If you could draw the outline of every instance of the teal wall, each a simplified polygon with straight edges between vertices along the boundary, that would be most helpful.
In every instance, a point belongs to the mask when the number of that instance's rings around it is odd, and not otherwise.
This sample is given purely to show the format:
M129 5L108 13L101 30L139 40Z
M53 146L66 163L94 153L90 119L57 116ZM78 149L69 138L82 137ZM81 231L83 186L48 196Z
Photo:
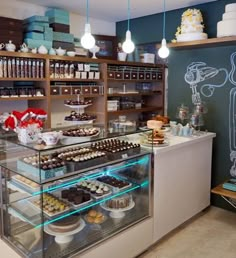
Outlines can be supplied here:
M201 94L201 99L207 104L208 112L205 116L205 126L209 131L216 132L217 136L214 140L213 157L212 182L212 186L217 185L230 177L230 169L233 164L230 158L229 127L231 119L229 116L230 101L230 90L236 86L231 83L225 72L218 70L224 68L228 73L233 69L236 58L231 64L230 59L232 53L236 52L236 47L232 45L230 46L219 46L207 48L180 50L175 50L171 49L170 55L168 61L169 74L168 79L169 90L168 95L168 115L174 120L177 107L182 103L186 104L191 108L193 107L192 100L192 92L189 84L184 79L187 68L192 62L204 62L205 66L217 72L214 77L198 83L197 89L200 93L201 86L207 83L215 85L220 85L226 78L226 82L223 87L214 88L213 96L205 96ZM136 44L159 43L162 38L163 14L157 14L131 20L130 27L132 33L132 37ZM225 5L231 3L235 3L235 1L223 0L213 2L190 7L200 9L203 15L205 27L205 32L208 33L208 38L216 38L217 22L221 20L225 9ZM178 9L179 10L170 11L166 13L166 38L168 42L175 37L176 28L180 25L182 13L188 8ZM212 203L217 206L232 210L231 206L218 196L212 194ZM127 21L117 22L117 35L120 40L124 37L127 26ZM236 73L234 79L236 82Z

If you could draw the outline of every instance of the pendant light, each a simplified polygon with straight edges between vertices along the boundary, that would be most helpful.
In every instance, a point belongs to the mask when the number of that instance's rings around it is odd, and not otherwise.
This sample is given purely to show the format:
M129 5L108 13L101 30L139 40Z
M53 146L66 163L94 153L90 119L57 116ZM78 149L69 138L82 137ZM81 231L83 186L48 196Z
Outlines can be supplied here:
M167 58L169 55L169 49L167 48L165 36L165 18L166 12L165 14L166 10L165 12L166 8L166 5L165 0L163 0L163 6L164 6L163 10L164 8L163 13L163 37L161 45L161 47L158 51L158 55L162 58Z
M82 47L84 47L86 49L92 49L90 48L94 47L95 43L95 38L92 36L91 31L91 27L89 23L89 0L86 0L87 5L86 6L86 19L85 30L84 34L81 39L81 43Z
M122 43L122 48L125 53L129 54L133 52L135 48L135 46L132 40L131 40L130 23L130 0L128 0L128 28L126 32L126 38L123 44Z

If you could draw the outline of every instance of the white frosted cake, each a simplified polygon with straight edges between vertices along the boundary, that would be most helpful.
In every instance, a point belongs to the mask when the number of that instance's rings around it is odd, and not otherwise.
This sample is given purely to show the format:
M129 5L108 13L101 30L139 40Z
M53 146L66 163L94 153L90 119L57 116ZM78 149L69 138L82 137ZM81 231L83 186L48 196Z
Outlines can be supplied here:
M183 42L187 41L200 40L207 39L207 34L203 32L204 25L202 24L203 20L202 14L201 14L200 10L194 9L188 9L182 14L181 25L181 26L177 28L176 36L177 40L177 42Z
M225 10L225 12L222 17L222 21L218 22L217 25L217 37L234 36L236 36L236 3L232 3L234 4L230 4L226 5Z

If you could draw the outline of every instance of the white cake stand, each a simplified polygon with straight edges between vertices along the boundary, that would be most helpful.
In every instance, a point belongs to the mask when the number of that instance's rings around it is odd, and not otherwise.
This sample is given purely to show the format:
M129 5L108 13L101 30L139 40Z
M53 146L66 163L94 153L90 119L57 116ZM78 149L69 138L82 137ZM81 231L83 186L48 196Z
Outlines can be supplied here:
M133 200L132 202L128 207L124 208L116 209L107 207L106 205L105 207L105 203L102 203L101 206L104 210L110 211L109 215L111 218L120 219L118 218L123 218L125 215L125 211L131 210L135 205L135 203Z
M48 226L47 224L44 228L44 230L45 232L50 235L55 236L55 242L59 244L64 244L72 241L74 237L75 234L79 232L84 228L86 224L85 224L84 220L80 219L80 223L79 227L71 231L67 232L56 232L51 230Z

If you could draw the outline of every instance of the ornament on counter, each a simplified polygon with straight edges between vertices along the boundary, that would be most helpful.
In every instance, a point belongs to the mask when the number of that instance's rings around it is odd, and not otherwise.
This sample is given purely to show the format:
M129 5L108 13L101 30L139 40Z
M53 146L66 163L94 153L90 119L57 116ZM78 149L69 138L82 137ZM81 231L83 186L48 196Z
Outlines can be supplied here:
M178 107L177 110L176 118L180 119L182 123L189 118L189 109L186 105L185 107L184 104L180 104L182 105Z

